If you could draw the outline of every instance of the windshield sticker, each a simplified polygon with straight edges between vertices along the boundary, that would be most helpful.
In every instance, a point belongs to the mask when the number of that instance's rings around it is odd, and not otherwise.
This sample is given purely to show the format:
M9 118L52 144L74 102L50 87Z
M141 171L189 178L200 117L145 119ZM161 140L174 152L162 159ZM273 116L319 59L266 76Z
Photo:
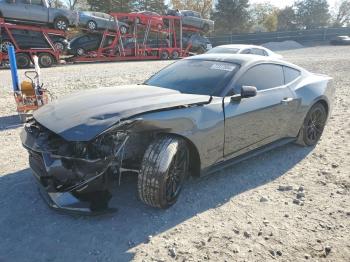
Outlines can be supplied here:
M230 72L234 71L236 67L235 65L231 65L217 64L213 64L210 69L217 70L227 71Z

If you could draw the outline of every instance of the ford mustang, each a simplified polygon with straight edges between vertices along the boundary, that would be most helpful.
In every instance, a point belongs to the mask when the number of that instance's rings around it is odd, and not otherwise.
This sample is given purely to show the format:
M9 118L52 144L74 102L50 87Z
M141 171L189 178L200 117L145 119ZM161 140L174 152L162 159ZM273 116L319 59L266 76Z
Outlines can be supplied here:
M155 208L167 208L176 203L187 176L198 176L211 173L265 151L292 142L305 146L314 146L319 141L332 108L334 93L332 78L325 75L315 74L288 62L268 57L225 54L206 54L181 60L163 69L142 84L85 91L56 101L37 110L25 126L21 134L22 143L29 153L29 163L43 196L53 209L89 214L113 210L108 207L113 185L121 184L123 177L134 174L138 176L137 188L140 200Z

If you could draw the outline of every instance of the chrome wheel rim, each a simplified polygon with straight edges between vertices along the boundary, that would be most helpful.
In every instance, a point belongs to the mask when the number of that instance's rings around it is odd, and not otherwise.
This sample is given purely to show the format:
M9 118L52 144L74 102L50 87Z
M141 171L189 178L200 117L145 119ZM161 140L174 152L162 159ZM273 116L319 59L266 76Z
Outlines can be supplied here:
M77 54L80 56L84 55L84 50L82 48L78 48L77 50Z
M57 50L61 52L64 50L64 45L62 43L58 42L54 44L54 45L56 49Z
M67 27L67 25L65 21L61 20L59 20L58 22L57 20L56 26L57 24L57 28L61 30L65 30Z
M96 29L96 25L95 22L91 21L88 23L88 28L91 30L95 30Z

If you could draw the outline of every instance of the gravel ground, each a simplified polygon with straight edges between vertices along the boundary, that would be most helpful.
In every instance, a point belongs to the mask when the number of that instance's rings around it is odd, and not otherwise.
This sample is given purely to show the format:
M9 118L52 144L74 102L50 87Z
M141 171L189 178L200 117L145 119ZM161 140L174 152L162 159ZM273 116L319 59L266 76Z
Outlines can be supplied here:
M312 71L327 74L334 77L337 90L335 108L321 141L315 148L303 148L293 145L288 145L264 154L208 177L188 181L177 204L165 211L149 208L138 201L136 195L135 177L124 179L123 187L116 189L112 204L120 209L116 214L97 217L79 217L59 214L49 209L39 195L27 164L27 153L21 146L19 138L20 130L10 89L10 71L1 70L0 111L0 196L0 261L173 261L267 261L271 260L292 261L350 261L350 118L350 47L315 47L282 52L285 58ZM141 62L70 65L42 70L46 86L58 97L80 89L93 88L139 82L169 63L158 62Z

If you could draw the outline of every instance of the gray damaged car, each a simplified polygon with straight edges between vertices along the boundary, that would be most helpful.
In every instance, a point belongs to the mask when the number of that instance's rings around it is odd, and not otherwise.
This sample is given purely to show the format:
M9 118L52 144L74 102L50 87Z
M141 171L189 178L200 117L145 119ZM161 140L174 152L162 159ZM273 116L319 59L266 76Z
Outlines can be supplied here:
M46 0L0 0L0 17L4 17L7 21L21 21L29 23L33 23L50 24L55 28L61 30L67 30L69 26L76 26L78 17L77 12L76 12L61 8L55 8L51 7L50 1Z
M259 56L206 54L181 60L165 68L140 85L92 90L64 98L43 107L34 113L33 119L28 122L21 134L22 143L29 153L29 163L40 186L42 193L52 208L66 211L92 213L107 210L112 185L115 180L120 184L123 177L135 174L138 178L137 186L139 198L151 207L166 208L174 204L177 200L187 176L201 176L278 146L293 142L306 146L314 146L321 136L332 109L334 90L330 77L309 72L297 66L280 60Z

